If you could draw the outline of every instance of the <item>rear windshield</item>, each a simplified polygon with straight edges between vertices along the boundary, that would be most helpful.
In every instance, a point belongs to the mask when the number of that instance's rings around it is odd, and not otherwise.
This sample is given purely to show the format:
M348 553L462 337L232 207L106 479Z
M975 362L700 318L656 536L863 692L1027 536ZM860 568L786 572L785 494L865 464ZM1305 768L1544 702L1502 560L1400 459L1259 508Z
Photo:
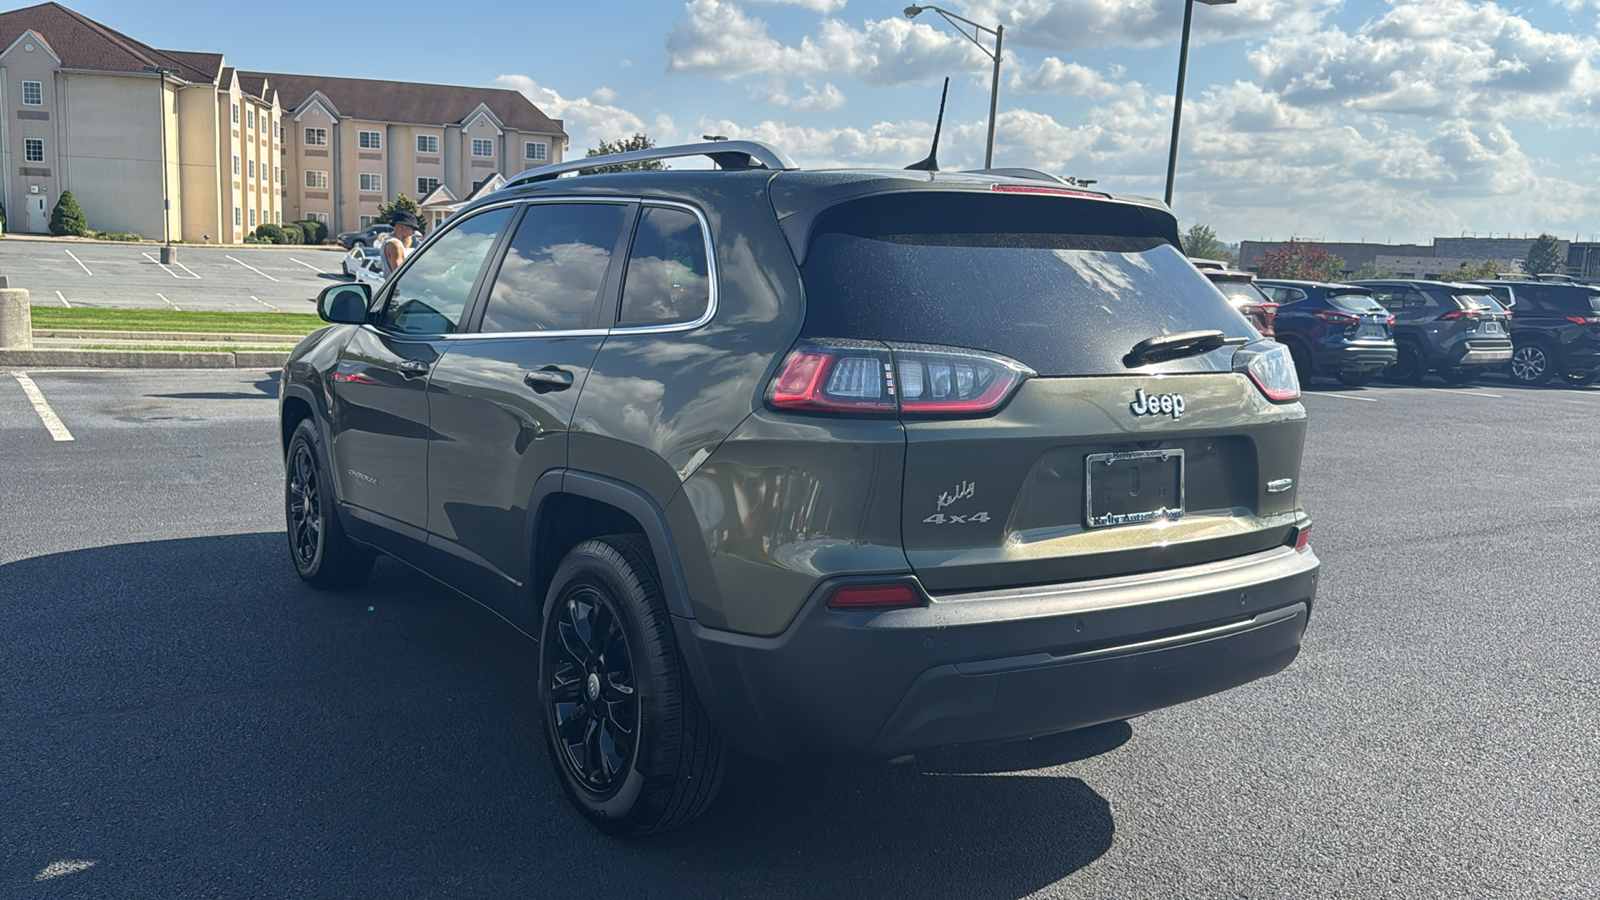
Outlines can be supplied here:
M1386 311L1371 293L1365 291L1353 292L1336 292L1330 291L1328 295L1328 302L1337 308L1356 313L1380 313Z
M1211 278L1212 283L1232 302L1240 304L1257 304L1273 302L1252 282L1246 279L1224 280L1226 279Z
M1493 309L1497 304L1491 292L1481 293L1457 293L1452 296L1458 307L1464 310L1474 310Z
M1256 339L1250 326L1176 248L1150 233L1139 210L1100 201L920 192L853 201L824 213L814 225L802 269L807 301L805 336L937 344L986 350L1010 356L1046 376L1127 374L1123 357L1138 343L1154 336L1217 329L1230 338ZM1208 354L1148 365L1137 371L1200 372L1231 370L1232 346Z

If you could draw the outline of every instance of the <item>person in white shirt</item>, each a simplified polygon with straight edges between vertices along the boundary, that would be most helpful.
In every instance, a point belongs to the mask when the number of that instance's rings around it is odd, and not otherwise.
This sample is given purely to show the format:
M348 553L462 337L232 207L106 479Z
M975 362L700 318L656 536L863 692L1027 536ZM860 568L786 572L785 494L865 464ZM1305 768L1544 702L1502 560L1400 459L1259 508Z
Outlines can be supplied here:
M414 215L408 212L397 212L391 220L392 231L379 245L383 279L387 280L397 271L411 248L414 236L420 233L420 224Z

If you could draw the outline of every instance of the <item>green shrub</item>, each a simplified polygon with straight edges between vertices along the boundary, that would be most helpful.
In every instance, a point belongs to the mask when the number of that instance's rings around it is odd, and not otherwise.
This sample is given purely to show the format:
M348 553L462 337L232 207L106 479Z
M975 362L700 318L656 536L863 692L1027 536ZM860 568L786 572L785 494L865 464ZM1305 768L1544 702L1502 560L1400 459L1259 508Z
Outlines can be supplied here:
M277 244L285 243L283 227L271 222L259 225L255 232L255 237L262 241Z
M53 210L48 228L52 234L58 236L68 235L83 236L89 232L87 220L71 191L63 191Z
M137 233L119 232L107 232L89 231L85 236L100 240L112 241L135 242L143 241L143 237Z
M5 225L6 219L5 209L4 208L3 203L0 203L0 230L3 230Z
M250 235L246 235L242 242L245 244L252 244L271 243L261 240L252 234Z
M305 243L310 244L320 244L328 238L329 232L327 223L311 220L302 220L299 224L306 236Z
M282 230L284 237L281 243L294 245L305 244L305 234L301 226L297 223L290 222L280 226Z

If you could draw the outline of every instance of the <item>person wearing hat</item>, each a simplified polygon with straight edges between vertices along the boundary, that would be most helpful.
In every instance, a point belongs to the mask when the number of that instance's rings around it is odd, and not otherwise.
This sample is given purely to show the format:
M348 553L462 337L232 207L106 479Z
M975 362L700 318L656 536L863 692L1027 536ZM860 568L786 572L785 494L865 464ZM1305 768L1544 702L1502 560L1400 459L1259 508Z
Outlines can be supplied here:
M392 230L380 245L380 256L383 277L386 281L400 266L411 247L413 236L421 232L420 223L414 215L408 212L402 211L394 214L391 220Z

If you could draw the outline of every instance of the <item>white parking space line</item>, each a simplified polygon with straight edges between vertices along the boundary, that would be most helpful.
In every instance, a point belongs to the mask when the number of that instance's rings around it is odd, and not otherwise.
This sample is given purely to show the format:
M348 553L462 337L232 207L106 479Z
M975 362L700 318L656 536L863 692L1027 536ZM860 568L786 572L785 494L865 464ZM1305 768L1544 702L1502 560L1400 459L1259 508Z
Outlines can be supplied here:
M196 280L200 280L201 276L200 276L181 262L175 262L176 265L181 268Z
M14 375L32 404L40 418L54 440L58 442L73 441L74 437L53 410L37 386L27 374L22 372L15 372Z
M65 307L71 308L71 304L65 298L61 291L57 290L55 292Z
M1301 395L1304 396L1325 397L1335 399L1368 402L1380 402L1375 398L1367 397L1336 393L1311 393Z
M1474 396L1501 399L1502 395L1487 392L1478 390L1429 388L1430 391L1458 395Z
M151 262L156 264L175 278L181 280L190 280L172 270L172 268L162 263L148 252L145 252L141 254ZM189 274L193 280L200 280L199 276L180 263L179 265L183 267Z
M291 261L320 273L322 270L317 267L311 265L294 258L290 258Z
M281 312L280 308L261 300L255 296L251 296L250 299L264 306L274 312Z
M228 254L227 258L240 265L274 282L279 282L277 279L248 264L243 262Z
M93 276L93 272L89 270L85 264L69 250L65 250L66 254L85 271L86 274Z
M157 296L170 307L174 310L179 310L180 308L158 291Z

